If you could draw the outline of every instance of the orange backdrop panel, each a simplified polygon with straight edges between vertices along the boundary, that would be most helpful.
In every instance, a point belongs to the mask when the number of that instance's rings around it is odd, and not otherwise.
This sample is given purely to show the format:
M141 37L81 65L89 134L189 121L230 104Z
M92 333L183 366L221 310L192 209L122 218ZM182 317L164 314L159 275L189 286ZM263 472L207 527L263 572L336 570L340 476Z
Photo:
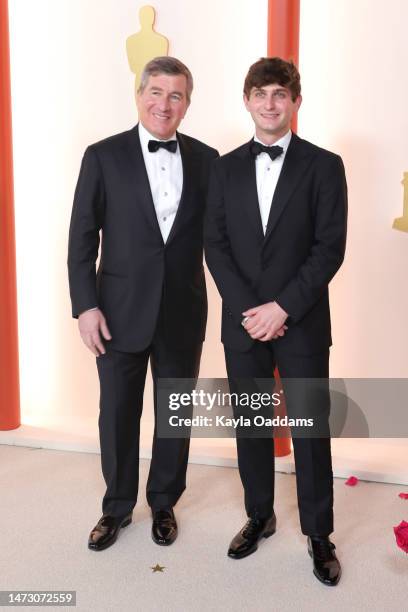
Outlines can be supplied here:
M268 9L268 57L278 56L286 60L292 60L298 66L299 54L299 30L300 0L269 0ZM289 428L278 428L277 435L275 439L275 456L284 456L290 454L291 450L290 440L289 436L290 432ZM292 121L292 130L296 133L297 125L297 119L295 116ZM283 406L278 416L283 416L286 412ZM279 381L279 374L277 370L274 377ZM286 435L289 437L281 437Z
M300 12L300 0L269 0L268 9L268 57L278 56L286 60L292 60L298 67L299 57L299 34ZM296 131L297 125L296 117L295 116L292 126L293 131Z
M7 0L0 0L0 430L16 429L20 424L19 392L18 349L16 282L14 215L13 194L12 134L11 123L10 68L9 55L8 10Z

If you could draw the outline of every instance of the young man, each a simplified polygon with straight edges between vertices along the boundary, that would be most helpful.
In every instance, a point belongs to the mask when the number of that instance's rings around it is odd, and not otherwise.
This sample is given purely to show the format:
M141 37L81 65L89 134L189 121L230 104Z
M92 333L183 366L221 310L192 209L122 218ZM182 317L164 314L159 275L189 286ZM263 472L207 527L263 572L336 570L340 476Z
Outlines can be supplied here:
M240 379L272 377L276 364L282 378L328 378L329 350L331 343L328 285L343 261L346 235L346 184L343 164L340 157L299 138L290 129L292 117L301 105L300 76L294 64L278 58L263 58L250 67L244 86L244 102L255 124L255 138L214 162L210 181L206 226L206 260L223 300L222 337L230 386ZM315 576L327 585L337 584L341 569L328 535L333 531L333 491L330 438L293 438L296 467L299 512L302 531L308 538L309 554L313 557ZM249 520L232 541L227 554L235 560L255 552L261 538L272 535L276 527L274 508L274 439L237 436L238 463L245 494L245 505ZM329 405L327 401L324 416L328 419Z
M90 534L88 545L91 550L102 550L115 543L119 530L131 522L138 491L139 429L145 380L149 357L154 384L159 377L195 378L198 373L207 315L207 303L203 264L203 217L210 164L218 152L201 142L176 131L188 108L193 87L192 76L187 67L175 58L159 57L146 64L137 95L139 124L129 131L115 135L88 147L85 153L76 190L70 228L68 263L73 316L78 317L81 336L87 347L96 355L100 384L100 414L99 421L102 469L107 488L102 505L103 516ZM147 488L147 499L153 514L152 537L157 544L170 545L178 534L173 508L185 487L189 440L157 438L155 429ZM100 265L96 274L95 265L98 254L100 230L102 237Z

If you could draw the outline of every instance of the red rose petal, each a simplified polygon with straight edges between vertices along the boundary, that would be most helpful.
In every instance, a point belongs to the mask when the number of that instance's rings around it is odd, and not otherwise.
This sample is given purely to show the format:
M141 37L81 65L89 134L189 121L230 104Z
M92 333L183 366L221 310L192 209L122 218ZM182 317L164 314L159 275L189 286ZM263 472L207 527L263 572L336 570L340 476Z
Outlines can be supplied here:
M346 481L345 484L349 486L356 486L358 482L358 478L354 476L350 476Z
M401 492L400 494L399 492L399 497L403 499L408 499L408 493Z
M408 523L405 521L401 521L401 523L393 528L394 530L397 545L405 552L408 553Z

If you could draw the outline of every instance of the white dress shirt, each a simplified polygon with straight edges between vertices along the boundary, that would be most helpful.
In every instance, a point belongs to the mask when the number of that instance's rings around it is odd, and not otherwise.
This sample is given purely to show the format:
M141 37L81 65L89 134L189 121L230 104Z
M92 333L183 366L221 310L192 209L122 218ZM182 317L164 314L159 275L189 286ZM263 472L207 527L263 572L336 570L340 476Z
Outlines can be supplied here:
M281 146L283 149L283 153L273 161L267 153L261 152L256 158L256 176L258 199L264 235L266 232L267 224L274 194L283 164L284 160L291 138L292 132L289 130L285 135L271 146ZM255 136L254 141L269 147Z
M148 147L149 140L160 140L148 132L139 121L139 136L144 160L159 226L164 242L166 242L176 215L181 197L183 182L183 176L182 161L178 142L176 152L172 153L160 147L156 152L149 152ZM176 140L176 134L167 140Z

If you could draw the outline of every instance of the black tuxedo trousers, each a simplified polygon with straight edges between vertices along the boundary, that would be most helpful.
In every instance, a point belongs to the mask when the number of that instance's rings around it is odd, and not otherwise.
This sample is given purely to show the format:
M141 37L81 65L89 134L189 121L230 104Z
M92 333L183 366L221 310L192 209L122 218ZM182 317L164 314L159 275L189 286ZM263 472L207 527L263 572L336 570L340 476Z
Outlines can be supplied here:
M152 447L152 458L147 482L146 495L149 506L154 510L174 506L185 489L190 438L170 439L157 436L157 414L156 387L158 378L194 378L198 376L202 347L202 343L183 349L177 349L166 341L164 312L161 308L159 319L153 340L147 349L136 353L120 352L110 348L108 343L106 354L97 358L97 365L100 382L100 405L99 424L102 470L107 487L102 504L103 513L115 516L122 516L132 511L137 501L139 478L139 452L140 420L142 412L145 381L149 358L154 388L154 403L155 425Z
M305 535L329 535L333 530L333 481L330 438L313 438L293 437L298 503L301 528ZM281 354L273 349L273 342L258 342L246 353L224 347L230 391L239 393L243 382L251 378L270 379L277 365L281 379L299 378L328 379L329 371L329 349L318 354L305 356ZM245 496L245 506L248 516L256 518L266 518L271 516L274 506L274 438L249 438L237 431L237 446L239 470ZM330 411L330 402L327 394L327 401L322 408L321 417L328 419ZM292 404L287 400L286 405L288 417L292 416ZM298 404L295 411L303 410Z

